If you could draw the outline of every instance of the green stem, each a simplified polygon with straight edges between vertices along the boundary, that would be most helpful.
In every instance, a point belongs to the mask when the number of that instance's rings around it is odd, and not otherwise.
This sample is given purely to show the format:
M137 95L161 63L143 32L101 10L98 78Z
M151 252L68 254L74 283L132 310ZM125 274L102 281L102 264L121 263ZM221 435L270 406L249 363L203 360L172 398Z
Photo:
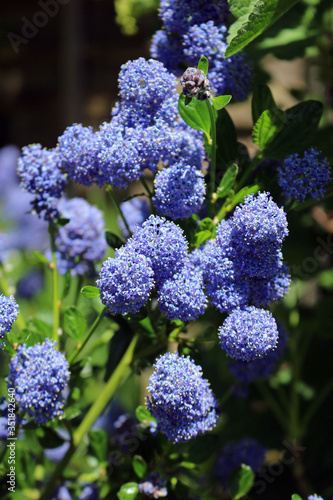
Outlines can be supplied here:
M267 386L264 381L257 381L256 385L263 398L266 402L274 415L279 422L282 428L288 431L288 421L287 416L284 412Z
M57 267L56 256L55 233L55 227L52 222L49 225L49 231L51 244L52 260L51 268L52 270L52 291L53 299L52 297L53 303L53 332L52 337L55 342L59 343L59 337L58 333L59 325L59 319L60 305L58 301L58 280Z
M67 452L63 458L58 464L54 472L41 495L39 500L49 500L49 499L57 484L58 480L62 475L63 471L70 461L84 437L98 417L103 411L124 379L132 372L130 366L133 359L136 344L138 339L138 335L135 335L132 340L118 365L111 376L104 388L95 401L78 428L74 433L71 444Z
M74 350L68 358L69 365L70 364L72 364L78 355L83 349L94 332L103 319L107 310L105 306L101 311L90 328L84 340L81 345L79 344L78 343L78 347L75 352Z
M149 196L150 206L152 215L155 211L155 208L152 200L153 194L150 190L148 185L144 178L142 178L141 176L140 181L147 192Z
M333 389L333 379L331 379L323 388L320 393L305 413L303 418L301 422L301 429L305 432L308 425L311 420L321 405L322 404Z
M211 139L212 141L210 158L211 156L210 173L210 186L209 209L211 215L213 211L213 195L215 191L215 186L216 164L216 126L214 114L213 110L213 106L211 104L209 98L205 101L208 108L211 124Z
M81 293L81 289L83 284L84 278L82 275L78 275L77 278L77 283L75 295L74 304L76 306L80 297Z
M123 221L128 232L130 237L132 234L132 233L127 222L125 217L124 216L119 204L114 195L112 186L108 185L107 184L106 189L115 207Z
M258 153L257 155L248 167L241 178L237 184L237 191L239 191L247 182L251 174L259 164L263 161L263 157L262 153Z

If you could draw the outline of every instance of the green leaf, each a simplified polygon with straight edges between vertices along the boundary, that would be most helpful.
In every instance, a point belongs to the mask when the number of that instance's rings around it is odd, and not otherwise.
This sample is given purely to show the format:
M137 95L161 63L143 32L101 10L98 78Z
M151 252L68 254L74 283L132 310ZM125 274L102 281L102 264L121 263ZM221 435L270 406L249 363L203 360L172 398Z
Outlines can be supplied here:
M247 14L251 12L252 7L256 2L258 0L229 0L230 9L232 14L237 18L242 17Z
M200 222L199 229L201 231L207 230L211 232L211 233L215 233L216 231L216 227L212 219L208 217L206 218L205 218Z
M238 168L237 164L234 163L228 168L223 177L220 183L216 193L218 198L223 198L227 196L235 181L238 172Z
M70 219L66 218L59 218L56 222L56 226L58 227L62 227L66 225L69 221L70 223Z
M69 306L66 310L64 316L64 329L68 336L72 338L78 342L82 339L87 327L86 321L84 317L80 311L74 306Z
M68 407L66 408L61 416L59 416L59 420L69 421L74 419L78 417L82 412L79 408L72 406L73 407Z
M148 409L141 405L137 407L135 411L136 418L141 422L147 421L152 422L156 422L156 420L149 411Z
M179 113L183 119L188 125L197 130L205 132L209 137L210 133L211 125L209 111L205 101L198 101L197 99L193 99L186 107L185 104L185 97L182 92L179 97L178 105L178 109Z
M254 144L259 145L260 151L264 151L267 147L272 141L284 124L284 113L276 108L272 110L265 110L257 121L254 127L253 132L253 140Z
M206 76L208 72L209 64L208 60L205 56L201 56L201 57L198 64L198 69L204 72L205 76Z
M216 110L220 110L224 108L230 101L232 98L232 96L230 95L224 95L222 96L212 97L213 105Z
M33 255L40 263L50 265L50 261L42 254L36 251L33 251L32 253Z
M302 500L302 498L297 494L293 494L291 498L291 500Z
M139 455L135 455L133 458L133 464L132 462L133 468L134 470L139 479L141 479L146 475L147 471L147 464L145 460L140 456Z
M252 108L252 114L253 124L255 124L261 115L265 110L275 109L276 105L272 94L270 88L266 85L259 85L255 87L253 94L251 106Z
M235 33L233 29L230 30L230 34L227 40L229 45L225 53L225 57L229 57L238 52L267 29L267 28L273 24L286 12L299 1L297 0L258 0L252 7L251 11L236 21L237 25L237 32Z
M192 99L191 97L187 96L185 96L185 106L187 106L191 103Z
M133 482L128 482L122 486L117 494L118 499L121 500L134 500L137 496L139 492L138 485L137 483Z
M100 292L98 288L93 286L86 286L81 289L81 293L84 297L89 298L96 298L100 296Z
M203 231L199 231L195 236L195 244L196 248L199 248L201 244L211 239L213 235L212 235L211 231L205 230Z
M119 248L124 245L125 242L117 235L116 234L109 231L106 231L105 234L105 238L107 243L111 248L115 249Z
M254 481L254 474L250 467L246 465L242 464L241 467L232 472L229 482L229 486L232 496L233 500L238 500L245 496L249 492L253 485Z
M227 109L223 109L218 112L218 117L216 122L217 146L217 170L223 170L232 163L236 161L238 156L238 147L236 130L233 122L229 114L226 110Z
M65 274L64 278L64 282L62 294L62 301L68 294L70 289L71 281L71 270L69 269Z
M45 338L46 337L51 337L52 335L52 328L49 324L38 318L32 318L27 321L27 329L31 332L41 335ZM20 336L20 340L21 342L21 338Z
M290 154L300 152L311 142L313 136L317 129L323 110L323 106L321 102L313 100L304 101L285 111L285 122L282 128L270 144L267 156L270 158L279 160Z
M244 198L249 194L256 194L260 190L260 186L259 185L255 185L253 186L246 186L239 191L234 197L231 201L232 206L231 208L235 206L244 201Z
M89 431L88 436L89 442L95 454L99 461L103 462L107 460L108 452L108 437L105 431L101 429L93 429Z

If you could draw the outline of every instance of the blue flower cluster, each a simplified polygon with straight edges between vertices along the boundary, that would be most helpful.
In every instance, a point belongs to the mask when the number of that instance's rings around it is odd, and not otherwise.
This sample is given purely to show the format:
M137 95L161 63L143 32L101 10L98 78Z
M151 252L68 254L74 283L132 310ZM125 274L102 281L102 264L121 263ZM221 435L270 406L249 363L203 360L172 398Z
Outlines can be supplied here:
M187 218L199 211L203 203L206 190L203 174L193 166L188 165L184 166L181 162L165 169L157 174L154 181L155 189L155 195L153 199L158 214L166 216L172 219L182 219Z
M216 401L207 380L202 377L202 368L196 364L190 358L171 353L166 353L157 360L154 366L155 370L149 381L148 390L150 394L147 398L147 405L149 410L157 420L158 430L165 434L169 440L175 443L189 440L214 428L218 419L216 408Z
M25 413L34 420L37 424L44 424L58 417L63 413L64 401L64 390L67 386L70 376L68 363L64 355L56 349L56 345L51 339L46 339L44 343L28 347L24 344L19 346L17 350L17 354L12 358L10 365L10 371L7 380L7 387L15 389L15 400L21 411Z
M233 375L241 384L246 386L255 380L265 378L271 374L278 361L281 357L285 348L287 341L287 334L282 325L277 322L278 332L278 340L276 349L270 350L263 358L256 358L249 361L244 361L240 359L233 359L228 362L228 368Z
M2 349L6 342L1 342L7 332L8 334L11 329L13 324L17 318L19 313L19 307L15 300L14 296L12 295L8 297L4 296L5 295L0 295L0 349Z
M330 174L329 165L322 153L315 148L309 148L304 151L303 157L298 154L293 154L287 157L284 161L278 168L278 182L281 188L283 196L287 199L295 200L301 203L305 201L306 197L309 196L316 200L318 200L323 197L326 191L326 187L331 178Z
M228 14L229 14L227 2L200 4L199 12L195 12L193 2L173 1L166 0L161 2L160 14L163 22L163 29L156 32L152 40L151 49L151 56L163 62L167 69L180 76L187 66L196 67L202 55L207 57L210 65L209 74L209 80L211 88L215 95L230 93L234 99L243 100L247 98L250 92L253 78L253 65L245 53L238 53L225 59Z
M325 500L320 496L319 496L316 494L308 496L307 500Z
M138 487L140 492L150 498L159 499L157 498L167 497L168 493L166 485L166 480L157 472L152 472L142 481L140 482Z
M225 489L228 489L228 481L232 471L244 464L250 466L254 472L258 472L264 464L265 457L267 450L254 439L246 437L236 442L227 443L223 448L222 453L217 458L215 464L215 474Z
M102 211L81 198L68 199L64 198L58 202L58 209L64 219L69 219L69 222L59 228L55 238L57 265L60 274L64 274L70 269L72 276L81 275L93 270L93 265L104 257L107 247L104 235L105 224Z
M60 159L58 153L54 150L48 150L39 144L22 147L22 156L18 161L18 171L21 181L21 188L35 196L31 204L33 209L38 215L42 214L45 220L50 221L56 220L59 216L59 212L57 207L59 199L62 195L65 189L67 181L66 177L62 172Z
M150 213L150 208L149 203L147 198L136 197L131 199L120 204L120 208L132 234L136 227L141 227L144 221L149 217ZM130 236L122 218L118 215L117 221L120 229L123 235L126 239Z

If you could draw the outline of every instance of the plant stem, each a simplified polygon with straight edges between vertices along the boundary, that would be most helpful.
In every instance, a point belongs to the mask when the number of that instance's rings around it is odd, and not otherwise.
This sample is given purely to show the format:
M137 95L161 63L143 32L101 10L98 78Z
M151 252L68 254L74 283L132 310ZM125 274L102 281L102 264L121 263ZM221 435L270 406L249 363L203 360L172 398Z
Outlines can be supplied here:
M307 409L301 422L301 429L302 429L304 433L309 423L321 405L322 404L333 389L333 379L332 379L328 381L328 382L323 388L311 406Z
M237 191L239 191L246 183L251 174L255 169L263 160L263 158L262 153L258 153L246 170L241 178L237 184Z
M99 314L90 328L81 345L79 343L77 349L71 353L71 354L68 358L69 365L70 364L72 364L78 355L83 349L88 341L103 319L107 310L107 307L104 307Z
M214 114L212 105L209 99L205 101L208 108L211 124L211 138L212 142L211 146L211 150L210 179L210 184L209 207L209 211L211 215L213 211L213 195L215 191L215 186L216 164L216 126Z
M144 178L140 177L140 181L147 192L149 196L150 205L151 209L151 213L154 213L155 210L152 199L153 195L153 194L150 190L148 185Z
M59 307L60 305L58 301L58 282L57 267L56 256L55 233L55 228L53 223L49 223L49 230L51 245L52 258L52 262L50 266L52 270L52 281L53 299L52 297L53 303L53 332L52 336L53 340L59 344L59 337L58 333L59 325Z
M138 335L135 335L131 341L120 362L109 379L106 385L93 404L78 428L74 433L71 444L67 452L59 463L40 497L40 500L48 500L56 487L58 481L61 477L64 470L70 461L84 437L100 414L101 414L120 385L121 383L131 372L130 366L133 359L136 344L138 339Z
M114 195L112 186L108 185L107 184L106 189L115 207L123 221L128 232L130 237L132 234L132 233L127 222L125 217L124 216L119 204L116 199Z
M287 417L276 400L267 386L264 381L257 381L256 385L260 392L263 398L271 409L272 412L281 425L281 427L288 431L288 421Z

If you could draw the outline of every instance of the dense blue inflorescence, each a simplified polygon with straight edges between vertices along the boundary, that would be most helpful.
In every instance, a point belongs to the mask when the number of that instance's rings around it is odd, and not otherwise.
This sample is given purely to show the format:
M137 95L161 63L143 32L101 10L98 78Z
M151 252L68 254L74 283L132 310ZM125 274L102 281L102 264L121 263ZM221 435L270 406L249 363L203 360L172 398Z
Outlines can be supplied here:
M150 213L149 199L145 198L136 197L124 202L120 204L120 207L127 223L132 234L136 227L141 227L144 221L149 217ZM123 235L126 239L130 236L122 218L118 215L117 221L120 229Z
M44 276L42 272L36 269L32 269L22 276L17 285L17 297L22 298L29 300L33 298L37 294L41 291L44 285Z
M55 238L57 264L58 270L61 274L65 274L70 269L72 276L81 275L94 270L94 264L104 257L107 247L104 235L105 224L102 211L81 198L68 199L64 198L59 201L58 208L61 215L64 219L69 219L69 222L59 228Z
M198 169L193 166L180 164L173 165L161 171L156 175L154 183L155 187L155 195L153 199L154 204L159 215L167 216L172 219L182 219L187 218L199 211L204 201L206 188L203 174Z
M56 343L47 338L44 343L28 347L24 344L19 346L16 354L12 359L10 365L10 371L7 380L7 387L15 389L15 400L21 411L25 413L37 423L42 424L46 423L60 416L63 412L64 402L64 390L67 386L70 376L68 363L64 355L56 349Z
M264 464L265 457L267 450L254 439L246 437L236 442L228 443L224 446L221 454L217 458L215 464L215 474L225 489L228 489L228 481L231 473L243 464L250 466L254 472L258 472Z
M191 321L196 319L203 314L208 303L204 290L204 283L202 277L202 273L195 268L188 259L181 269L170 278L164 281L158 290L158 300L161 311L171 320Z
M22 189L34 195L31 205L38 215L42 214L45 220L50 221L56 220L59 216L59 212L57 207L59 199L62 195L65 189L67 180L66 176L62 173L59 154L54 150L48 150L39 144L22 147L22 156L18 161L18 172L21 182L20 184Z
M154 366L155 370L149 381L148 390L150 394L147 398L148 409L157 420L158 430L165 434L169 440L175 443L185 441L195 437L214 428L218 419L216 408L216 401L207 380L202 377L202 369L193 362L190 358L171 353L166 353L157 360Z
M113 314L124 314L129 312L134 313L138 311L147 301L154 286L154 275L150 259L144 255L136 252L126 246L115 253L115 258L108 258L103 264L100 274L100 279L96 282L101 294L101 300Z
M317 201L325 195L327 185L330 181L330 177L329 165L322 153L315 148L309 148L304 151L302 156L298 154L293 154L287 157L284 161L278 168L278 182L281 188L283 196L287 199L295 200L302 203L309 196Z
M0 294L0 348L1 350L6 343L1 341L4 337L7 332L8 334L11 329L13 324L17 318L19 313L19 307L15 300L14 296L12 295L8 297Z
M235 308L229 316L225 320L223 324L219 329L220 346L230 357L245 361L249 361L264 356L270 351L276 347L278 338L278 332L275 320L269 311L251 306L243 308Z
M166 485L166 480L157 472L152 472L142 481L138 484L139 491L148 497L157 499L158 498L167 497L168 493Z

